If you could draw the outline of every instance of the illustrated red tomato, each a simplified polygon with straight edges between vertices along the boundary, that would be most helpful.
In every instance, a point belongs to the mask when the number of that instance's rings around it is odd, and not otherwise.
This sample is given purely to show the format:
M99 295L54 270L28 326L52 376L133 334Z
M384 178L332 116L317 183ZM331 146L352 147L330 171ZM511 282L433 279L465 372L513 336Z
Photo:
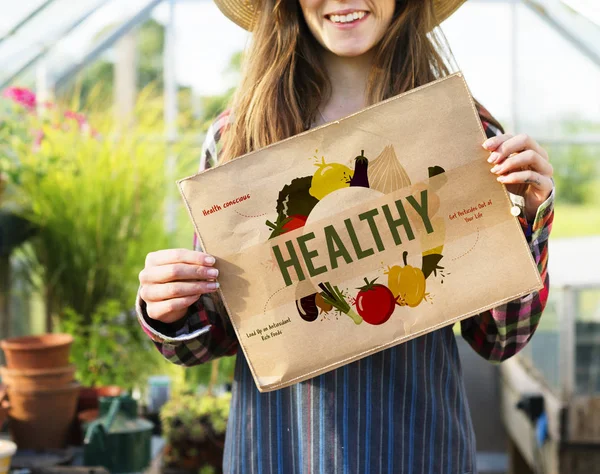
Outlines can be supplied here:
M283 233L289 232L305 226L306 222L308 218L307 216L297 215L293 215L288 218L283 226Z
M379 325L384 323L389 320L395 309L396 301L391 291L384 285L375 283L376 279L370 282L365 278L366 285L361 287L356 299L355 305L358 313L363 319L366 322L373 325Z

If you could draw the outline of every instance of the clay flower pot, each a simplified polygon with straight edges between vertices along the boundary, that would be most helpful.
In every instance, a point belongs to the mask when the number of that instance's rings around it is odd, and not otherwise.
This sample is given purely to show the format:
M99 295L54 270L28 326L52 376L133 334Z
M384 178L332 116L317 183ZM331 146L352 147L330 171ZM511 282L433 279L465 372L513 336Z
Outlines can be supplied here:
M4 384L10 387L14 387L25 390L31 389L44 388L61 387L69 384L74 381L74 377L76 369L75 365L67 365L69 366L41 369L9 369L4 367L0 367L0 375Z
M8 392L10 403L10 431L13 439L21 449L60 449L66 446L67 441L71 426L75 418L77 403L80 387L76 381L65 386L56 388L45 388L33 390L26 390L9 386Z
M36 369L58 367L63 367L69 365L69 355L70 347L73 341L73 337L68 334L44 334L37 336L29 336L6 339L0 342L0 346L5 353L7 366L10 369Z
M118 386L99 386L97 387L82 387L79 394L78 411L79 412L92 409L99 409L99 399L103 397L115 397L120 395L124 390Z

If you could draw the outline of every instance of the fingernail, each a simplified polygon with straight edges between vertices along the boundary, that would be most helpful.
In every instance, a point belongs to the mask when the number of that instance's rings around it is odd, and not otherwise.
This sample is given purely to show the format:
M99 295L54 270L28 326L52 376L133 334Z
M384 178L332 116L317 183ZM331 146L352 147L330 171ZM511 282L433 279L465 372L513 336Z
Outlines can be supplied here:
M497 179L497 181L502 182L504 182L506 178L503 176L499 176Z
M217 277L219 273L219 270L217 269L210 269L206 272L209 277Z
M211 282L207 284L207 288L210 290L215 290L219 288L220 284L217 282Z
M493 173L495 173L499 171L500 170L500 166L496 165L493 167L492 167L490 171Z
M487 139L482 145L482 146L484 149L488 149L491 148L494 142L494 140L492 139Z
M492 152L489 158L488 157L488 161L489 163L493 163L498 159L498 155L495 151L493 154Z
M215 258L211 256L206 256L204 260L207 265L213 265L216 261L216 259Z

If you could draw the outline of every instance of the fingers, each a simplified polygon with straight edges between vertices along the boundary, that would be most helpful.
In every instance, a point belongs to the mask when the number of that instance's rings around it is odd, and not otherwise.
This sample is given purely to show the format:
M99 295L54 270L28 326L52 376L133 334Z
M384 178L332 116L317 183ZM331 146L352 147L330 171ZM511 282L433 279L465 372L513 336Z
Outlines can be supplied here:
M541 174L531 170L527 170L523 171L513 172L507 175L500 176L496 179L503 184L528 184L538 189L549 193L552 189L553 185L552 181L549 177L541 175Z
M544 160L548 161L548 156L546 151L534 140L526 134L522 134L514 136L510 134L503 134L486 140L483 144L484 148L492 152L487 162L498 164L502 162L512 154L522 152L526 150L532 150L538 153Z
M139 279L141 284L165 283L185 280L201 280L216 279L220 273L217 268L204 266L180 263L178 264L168 264L157 266L153 266L145 268L140 272Z
M207 254L186 249L170 249L150 253L147 257L145 267L138 276L141 284L140 296L146 303L146 310L149 317L166 323L174 322L184 317L188 307L198 300L201 295L218 291L219 283L215 281L219 274L218 269L214 268L215 258Z
M184 297L148 303L146 309L147 314L150 318L161 321L165 323L171 323L180 319L184 316L188 308L198 300L198 296L189 296Z
M186 264L211 266L215 264L215 258L207 254L187 249L167 249L149 253L146 258L146 267L166 265L169 265L177 263L182 263Z
M528 150L514 154L506 159L502 162L492 167L490 171L498 175L503 175L528 169L532 170L542 175L549 177L553 174L553 166L535 151L530 149Z
M195 282L175 282L160 284L156 284L142 285L140 291L140 295L143 300L147 302L159 302L190 297L197 299L203 294L216 291L219 287L219 283L215 282L197 281Z

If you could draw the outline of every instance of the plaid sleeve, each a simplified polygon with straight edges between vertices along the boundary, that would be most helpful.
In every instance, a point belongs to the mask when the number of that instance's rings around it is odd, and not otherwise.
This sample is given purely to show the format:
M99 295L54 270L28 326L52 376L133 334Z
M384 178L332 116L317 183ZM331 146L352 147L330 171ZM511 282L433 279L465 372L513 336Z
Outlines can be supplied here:
M149 318L146 311L146 304L138 294L136 307L138 318L143 330L152 340L163 356L168 360L178 365L191 366L201 364L222 356L237 354L239 344L221 297L217 294L206 294L190 307L186 315L180 322L173 324L166 324ZM217 164L219 151L219 141L223 132L229 123L230 117L228 112L221 114L209 129L201 153L200 171L211 168ZM198 240L194 235L194 249L198 251L202 250Z
M529 223L525 218L521 217L519 219L544 284L543 289L468 319L461 321L461 331L464 338L476 352L486 359L495 362L500 362L509 358L516 354L529 342L537 327L547 302L549 290L548 259L548 242L554 216L554 189L548 199L539 207L533 223ZM498 133L494 128L484 122L484 128L488 137L492 136Z

